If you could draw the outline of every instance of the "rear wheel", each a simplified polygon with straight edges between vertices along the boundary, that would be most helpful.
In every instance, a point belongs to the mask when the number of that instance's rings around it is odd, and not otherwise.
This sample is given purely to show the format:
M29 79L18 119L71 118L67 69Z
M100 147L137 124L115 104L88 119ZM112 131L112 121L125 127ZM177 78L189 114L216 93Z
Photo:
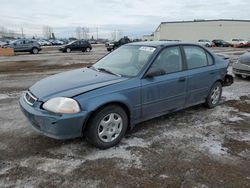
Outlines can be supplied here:
M218 105L221 98L222 92L222 84L219 82L215 82L215 84L213 85L207 98L205 104L208 108L213 108L217 106Z
M94 115L90 120L86 131L85 134L88 142L98 148L102 149L106 149L114 146L118 144L123 137L127 129L128 125L128 118L126 112L120 107L116 105L111 105L103 108L94 114Z

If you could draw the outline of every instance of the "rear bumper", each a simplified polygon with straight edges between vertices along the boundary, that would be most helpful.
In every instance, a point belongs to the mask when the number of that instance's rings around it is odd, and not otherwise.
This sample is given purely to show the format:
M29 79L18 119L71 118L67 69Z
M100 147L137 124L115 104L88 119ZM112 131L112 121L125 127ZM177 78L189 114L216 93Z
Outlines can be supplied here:
M22 96L19 101L20 106L23 113L26 117L31 123L32 127L37 131L49 137L56 139L69 139L78 137L82 136L82 131L85 120L87 116L87 112L85 111L75 114L53 114L39 108L40 107L35 107L31 106L25 101L23 96Z

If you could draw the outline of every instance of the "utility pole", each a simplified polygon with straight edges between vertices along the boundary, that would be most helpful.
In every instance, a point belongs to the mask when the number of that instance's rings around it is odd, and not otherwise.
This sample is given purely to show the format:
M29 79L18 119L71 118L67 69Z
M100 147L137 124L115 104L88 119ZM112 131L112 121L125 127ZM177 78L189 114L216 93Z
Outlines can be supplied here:
M21 33L23 39L24 37L23 27L21 25Z
M97 41L98 39L98 27L96 28L97 36Z

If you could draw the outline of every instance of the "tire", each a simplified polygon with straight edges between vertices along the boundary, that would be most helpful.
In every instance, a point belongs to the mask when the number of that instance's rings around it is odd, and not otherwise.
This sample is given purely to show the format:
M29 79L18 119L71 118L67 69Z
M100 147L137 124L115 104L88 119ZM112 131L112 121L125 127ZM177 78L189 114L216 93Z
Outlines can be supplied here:
M68 53L72 52L71 51L71 49L70 48L66 48L65 52L66 51Z
M86 52L90 52L91 50L88 46L86 49Z
M206 99L205 106L209 107L207 108L212 108L216 107L219 103L221 98L222 92L222 85L218 80L217 83L216 81L210 90L208 97Z
M31 53L34 54L38 54L39 52L38 48L32 48L32 49Z
M90 120L87 126L85 133L86 138L87 142L91 144L100 149L106 149L114 146L118 144L121 140L125 134L128 126L128 118L126 112L120 106L114 105L109 105L97 111Z

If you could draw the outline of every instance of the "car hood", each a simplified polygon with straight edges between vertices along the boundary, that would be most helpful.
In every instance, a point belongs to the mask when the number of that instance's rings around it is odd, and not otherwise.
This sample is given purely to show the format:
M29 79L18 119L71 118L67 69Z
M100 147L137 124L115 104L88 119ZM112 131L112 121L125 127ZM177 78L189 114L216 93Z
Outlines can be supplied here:
M240 56L239 61L245 63L247 62L250 63L250 52L248 52Z
M110 74L96 71L89 68L81 68L83 69L78 69L54 75L41 80L36 83L31 87L30 87L29 91L41 101L45 101L53 97L71 97L99 88L126 80L129 78L120 77Z

